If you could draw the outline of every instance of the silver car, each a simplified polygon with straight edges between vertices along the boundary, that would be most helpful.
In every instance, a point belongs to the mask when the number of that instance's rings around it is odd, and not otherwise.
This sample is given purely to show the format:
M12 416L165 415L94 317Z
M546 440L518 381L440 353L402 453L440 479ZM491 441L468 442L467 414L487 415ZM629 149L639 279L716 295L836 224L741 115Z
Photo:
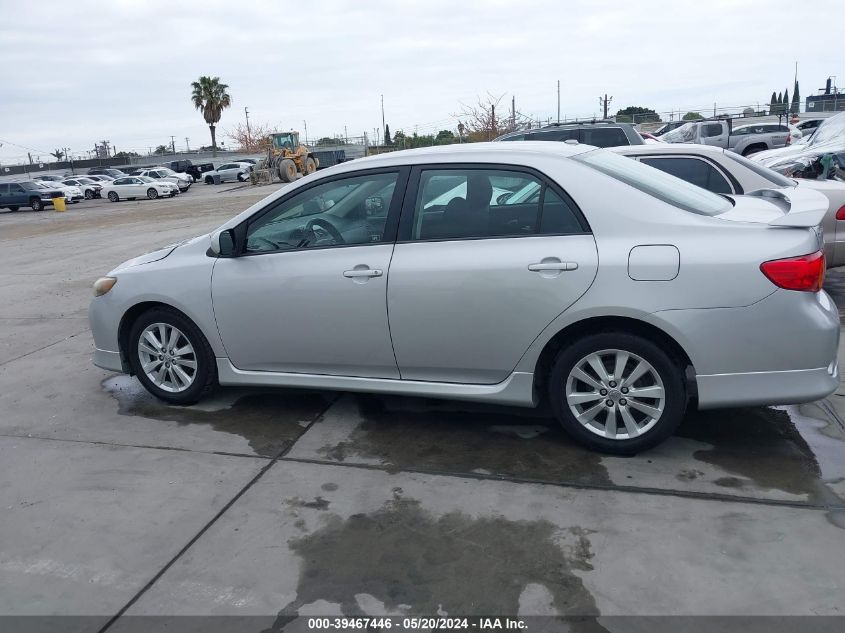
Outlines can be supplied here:
M268 385L403 394L484 401L531 407L548 400L564 429L584 445L607 452L632 453L657 444L673 432L687 409L804 402L822 398L837 388L839 319L836 306L822 289L824 257L818 223L826 211L818 196L767 190L756 196L722 197L615 153L583 145L525 142L454 145L391 153L347 163L301 179L247 209L214 232L131 259L97 281L89 315L96 347L94 361L101 368L134 374L151 393L172 404L191 404L219 385ZM495 189L522 191L539 185L539 196L491 196Z
M653 145L612 148L612 151L631 157L687 181L719 194L741 194L767 188L781 189L788 197L791 189L797 188L816 191L826 197L828 210L821 224L824 236L826 263L828 268L845 265L845 183L833 180L791 179L756 162L732 152L710 146L694 144L657 144Z

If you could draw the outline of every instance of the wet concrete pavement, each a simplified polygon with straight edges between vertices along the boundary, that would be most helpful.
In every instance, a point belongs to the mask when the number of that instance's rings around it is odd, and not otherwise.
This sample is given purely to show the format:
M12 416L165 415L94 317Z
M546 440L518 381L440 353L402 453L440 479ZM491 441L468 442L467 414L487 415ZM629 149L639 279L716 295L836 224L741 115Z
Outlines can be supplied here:
M290 390L226 390L192 408L169 407L148 396L136 381L91 366L92 344L85 317L92 280L123 260L164 243L207 230L269 192L194 190L186 196L157 203L104 203L78 213L0 215L0 615L76 614L99 617L78 622L78 630L127 630L132 620L112 616L198 614L261 615L244 630L298 625L289 618L309 614L486 614L501 613L582 615L595 623L610 615L840 614L845 573L845 389L819 403L790 407L741 409L690 414L674 438L654 450L630 459L601 456L573 445L546 412L445 401ZM833 272L827 283L840 307L845 305L845 274Z

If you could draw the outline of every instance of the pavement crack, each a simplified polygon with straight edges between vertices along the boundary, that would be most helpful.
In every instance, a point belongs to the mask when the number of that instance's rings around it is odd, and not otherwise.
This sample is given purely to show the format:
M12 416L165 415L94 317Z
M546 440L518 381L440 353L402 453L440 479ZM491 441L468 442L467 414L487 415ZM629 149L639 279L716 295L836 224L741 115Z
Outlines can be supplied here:
M64 342L89 331L89 328L85 328L84 330L67 336L59 340L57 340L38 348L2 362L0 362L0 367L1 367L31 355L49 348L60 343Z

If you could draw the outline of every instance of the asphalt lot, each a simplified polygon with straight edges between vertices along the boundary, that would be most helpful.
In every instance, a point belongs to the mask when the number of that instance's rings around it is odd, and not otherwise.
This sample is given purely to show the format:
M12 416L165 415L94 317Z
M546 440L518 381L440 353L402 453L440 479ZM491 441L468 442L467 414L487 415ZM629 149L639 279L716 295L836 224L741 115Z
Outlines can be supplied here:
M274 190L197 185L178 199L113 203L90 200L65 211L0 213L0 615L89 615L55 630L131 630L132 615L198 615L265 616L241 630L259 630L298 614L558 614L585 616L582 630L619 630L614 615L841 615L845 567L845 390L812 405L691 413L675 438L636 458L603 457L572 445L545 412L420 399L287 390L222 390L214 399L189 408L168 407L146 395L136 380L94 368L86 314L92 281L123 260L181 238L203 233ZM837 302L845 308L845 273L832 272L827 285Z

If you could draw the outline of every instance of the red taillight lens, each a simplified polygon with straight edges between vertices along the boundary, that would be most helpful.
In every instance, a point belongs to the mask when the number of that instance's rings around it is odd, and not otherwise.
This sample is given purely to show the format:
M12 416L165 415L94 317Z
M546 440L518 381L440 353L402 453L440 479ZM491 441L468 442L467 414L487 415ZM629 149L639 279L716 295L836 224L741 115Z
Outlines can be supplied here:
M835 216L837 220L845 220L845 205L844 205L838 209Z
M786 144L787 146L791 144L791 133L787 135Z
M765 276L777 286L784 289L800 291L816 292L820 291L823 285L825 272L825 257L823 251L819 250L815 253L789 258L767 261L759 266Z

